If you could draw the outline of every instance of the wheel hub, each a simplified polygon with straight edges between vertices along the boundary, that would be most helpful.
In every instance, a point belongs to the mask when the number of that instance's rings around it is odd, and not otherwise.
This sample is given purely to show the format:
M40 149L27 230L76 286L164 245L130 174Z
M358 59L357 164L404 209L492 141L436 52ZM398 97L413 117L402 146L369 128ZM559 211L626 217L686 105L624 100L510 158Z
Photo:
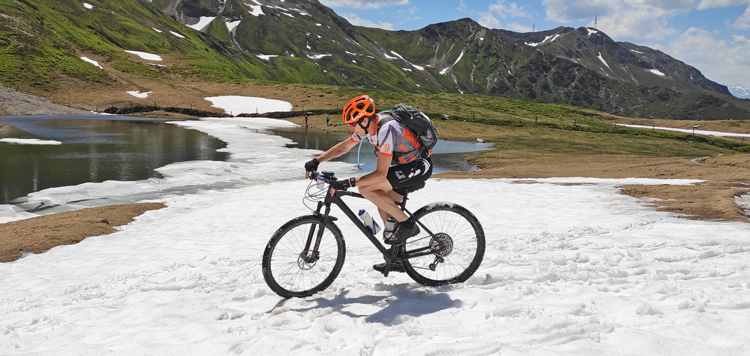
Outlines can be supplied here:
M310 251L304 251L299 255L297 263L299 268L303 270L309 270L313 268L316 264L319 259L319 255Z
M453 243L452 239L448 234L444 233L438 233L431 239L429 244L434 254L439 257L443 257L448 256L452 252L453 248Z

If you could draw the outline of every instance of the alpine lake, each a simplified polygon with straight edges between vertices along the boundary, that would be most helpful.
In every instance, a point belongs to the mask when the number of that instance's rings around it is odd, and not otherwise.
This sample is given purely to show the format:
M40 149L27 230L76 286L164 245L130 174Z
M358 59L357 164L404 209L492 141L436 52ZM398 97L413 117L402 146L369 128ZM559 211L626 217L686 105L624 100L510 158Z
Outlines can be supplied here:
M88 116L10 116L0 117L0 138L27 139L36 139L44 142L57 141L63 144L20 144L0 142L0 204L13 204L15 200L31 193L50 188L76 185L88 182L101 182L109 180L134 181L161 176L155 169L176 162L200 160L231 161L231 154L216 151L226 146L223 141L196 130L185 128L167 123L175 119L161 119L92 115ZM464 155L490 149L491 145L479 143L440 141L433 150L434 173L450 171L470 171L478 168L464 160ZM326 150L350 135L345 133L295 127L270 130L266 133L284 137L294 141L286 146L307 149ZM367 143L336 159L351 163L359 163L363 170L373 170L376 158L373 146Z

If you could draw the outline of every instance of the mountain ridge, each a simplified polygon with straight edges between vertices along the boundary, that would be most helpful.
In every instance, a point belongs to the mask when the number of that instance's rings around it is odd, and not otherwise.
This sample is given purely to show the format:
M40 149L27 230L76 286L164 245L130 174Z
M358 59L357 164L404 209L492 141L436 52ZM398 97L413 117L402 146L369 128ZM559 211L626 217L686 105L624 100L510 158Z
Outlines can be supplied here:
M12 41L0 41L0 54L11 60L0 66L4 84L11 86L25 80L41 90L55 86L69 76L110 86L118 79L80 62L81 53L94 53L117 71L150 78L168 78L194 76L214 81L237 81L256 80L289 83L306 83L420 93L461 93L496 96L537 102L566 104L595 109L618 115L686 119L729 119L750 117L750 101L733 98L726 87L708 80L697 70L658 51L624 42L615 42L599 30L564 28L524 34L488 29L467 18L430 25L415 31L392 31L354 26L317 1L284 0L154 0L147 2L132 0L90 0L90 10L75 0L0 0L10 10L0 20L0 31ZM140 63L123 54L123 49L163 54L175 60L167 64ZM37 69L22 70L29 61L39 64ZM46 31L40 17L56 24ZM17 50L39 47L39 53Z

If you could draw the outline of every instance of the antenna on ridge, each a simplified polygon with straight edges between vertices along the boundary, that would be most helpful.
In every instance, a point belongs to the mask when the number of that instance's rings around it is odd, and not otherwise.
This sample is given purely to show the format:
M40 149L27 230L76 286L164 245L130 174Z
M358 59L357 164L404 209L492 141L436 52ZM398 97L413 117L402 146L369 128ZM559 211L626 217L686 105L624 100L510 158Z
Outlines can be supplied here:
M595 19L594 28L598 28L598 16L595 16Z
M532 27L532 32L535 32L535 24L533 24Z

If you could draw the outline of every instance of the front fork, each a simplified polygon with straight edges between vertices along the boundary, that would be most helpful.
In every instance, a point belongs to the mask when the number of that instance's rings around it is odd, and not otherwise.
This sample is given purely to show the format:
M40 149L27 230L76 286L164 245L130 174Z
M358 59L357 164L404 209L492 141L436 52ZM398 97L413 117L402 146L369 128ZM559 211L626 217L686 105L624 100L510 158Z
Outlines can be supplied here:
M311 225L307 240L303 250L299 257L307 263L315 263L320 258L319 253L319 249L325 229L326 220L327 220L331 209L330 205L327 205L322 202L318 202L318 206L314 215L320 217L316 235L316 225ZM320 212L323 208L325 207L325 213L321 216Z

